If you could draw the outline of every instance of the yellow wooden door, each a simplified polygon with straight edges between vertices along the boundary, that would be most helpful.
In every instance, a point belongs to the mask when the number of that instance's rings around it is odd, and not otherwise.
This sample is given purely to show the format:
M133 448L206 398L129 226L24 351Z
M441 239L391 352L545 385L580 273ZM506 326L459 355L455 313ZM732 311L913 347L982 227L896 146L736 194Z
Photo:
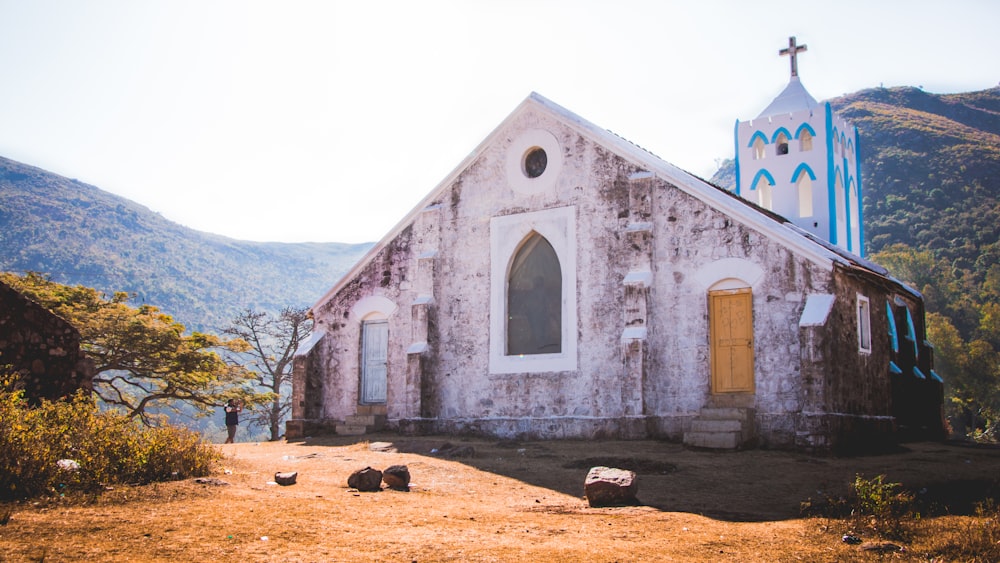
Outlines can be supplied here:
M745 393L754 391L754 372L752 305L752 294L750 288L710 292L710 316L712 393Z

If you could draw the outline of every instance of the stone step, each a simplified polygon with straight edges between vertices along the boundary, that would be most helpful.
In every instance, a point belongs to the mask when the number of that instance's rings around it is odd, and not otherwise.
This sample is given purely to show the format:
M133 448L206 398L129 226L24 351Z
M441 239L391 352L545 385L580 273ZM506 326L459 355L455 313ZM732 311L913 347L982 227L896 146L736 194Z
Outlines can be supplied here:
M344 418L344 422L348 424L352 424L364 426L377 426L385 424L386 415L382 414L356 414Z
M693 447L711 449L737 449L741 444L741 432L736 431L734 432L685 432L683 441L685 445Z
M367 427L369 431L378 431L383 429L387 420L387 416L383 414L358 414L345 417L345 424L353 426L363 426Z
M361 415L387 415L387 405L383 404L377 404L375 405L360 405L357 407L356 414Z
M368 431L367 427L363 425L337 424L335 427L335 431L337 435L354 436L363 435L367 433Z
M698 418L706 420L730 420L745 421L752 420L754 416L754 409L735 407L705 407L699 413Z
M716 432L734 432L743 433L744 429L744 423L739 420L721 419L709 419L695 418L691 423L691 432L703 432L707 433Z

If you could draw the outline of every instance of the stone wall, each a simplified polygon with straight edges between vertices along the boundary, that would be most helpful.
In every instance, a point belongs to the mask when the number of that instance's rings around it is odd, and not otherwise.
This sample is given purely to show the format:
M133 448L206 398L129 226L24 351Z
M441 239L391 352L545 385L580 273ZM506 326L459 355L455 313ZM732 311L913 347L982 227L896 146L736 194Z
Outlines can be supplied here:
M80 350L80 333L64 320L5 284L0 283L0 371L18 373L28 401L37 402L41 399L56 400L70 395L78 389L91 389L94 370L92 361L84 357Z

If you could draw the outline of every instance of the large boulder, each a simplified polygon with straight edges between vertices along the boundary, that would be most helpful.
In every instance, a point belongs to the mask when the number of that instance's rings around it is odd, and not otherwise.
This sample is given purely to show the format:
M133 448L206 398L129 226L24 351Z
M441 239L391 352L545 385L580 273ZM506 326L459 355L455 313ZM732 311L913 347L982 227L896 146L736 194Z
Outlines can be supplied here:
M638 501L636 497L638 486L636 473L629 470L600 466L591 468L586 478L584 489L585 495L591 507L620 506L637 505Z
M274 478L274 480L278 485L287 486L295 484L297 480L297 472L276 472Z
M362 492L376 492L381 490L381 484L383 476L382 472L367 466L366 468L355 471L348 477L348 487L355 489Z

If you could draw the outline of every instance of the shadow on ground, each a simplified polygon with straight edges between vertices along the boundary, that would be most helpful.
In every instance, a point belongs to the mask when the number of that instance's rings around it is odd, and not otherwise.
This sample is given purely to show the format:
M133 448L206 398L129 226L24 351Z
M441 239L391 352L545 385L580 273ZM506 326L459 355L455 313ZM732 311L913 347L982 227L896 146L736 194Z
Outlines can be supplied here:
M592 441L580 440L518 441L446 436L402 436L388 432L357 437L325 436L305 439L310 446L341 446L365 442L374 451L407 453L453 460L481 470L576 497L582 497L584 480L590 467L605 464L637 472L641 504L664 511L698 514L720 520L750 522L781 520L801 517L803 502L815 508L833 499L846 498L857 474L867 478L885 474L887 482L900 483L915 494L923 514L973 514L977 503L987 499L1000 500L1000 448L959 443L912 443L886 454L849 457L823 457L791 452L752 450L729 452L695 451L674 443L655 441ZM495 494L503 495L501 484Z

